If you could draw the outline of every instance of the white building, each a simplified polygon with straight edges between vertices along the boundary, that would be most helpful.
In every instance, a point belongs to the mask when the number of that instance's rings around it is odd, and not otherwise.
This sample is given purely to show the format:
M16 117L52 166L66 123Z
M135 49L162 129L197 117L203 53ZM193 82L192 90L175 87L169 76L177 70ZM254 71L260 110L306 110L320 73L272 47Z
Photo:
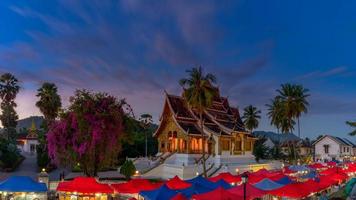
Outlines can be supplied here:
M23 137L19 137L17 140L17 146L22 152L29 153L33 154L36 153L36 149L37 145L39 145L37 130L37 129L35 124L33 120L31 126L28 130L28 134L27 135Z
M324 135L313 143L315 155L315 160L329 160L327 161L334 160L349 159L350 157L355 155L354 150L356 147L352 142L347 139L334 136L326 135Z

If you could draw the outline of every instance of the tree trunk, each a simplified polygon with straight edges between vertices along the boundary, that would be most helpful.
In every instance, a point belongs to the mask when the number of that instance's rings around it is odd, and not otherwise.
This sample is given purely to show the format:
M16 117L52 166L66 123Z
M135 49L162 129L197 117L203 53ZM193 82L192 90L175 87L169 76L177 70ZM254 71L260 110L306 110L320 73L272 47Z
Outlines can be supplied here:
M298 129L298 136L300 139L300 122L299 117L297 117Z
M147 159L147 151L148 153L147 148L148 148L147 143L147 132L146 131L148 130L145 130L145 156Z
M206 179L207 177L206 161L205 156L205 136L203 130L203 121L202 112L201 110L199 114L200 120L200 125L202 140L202 159L203 171L203 175Z

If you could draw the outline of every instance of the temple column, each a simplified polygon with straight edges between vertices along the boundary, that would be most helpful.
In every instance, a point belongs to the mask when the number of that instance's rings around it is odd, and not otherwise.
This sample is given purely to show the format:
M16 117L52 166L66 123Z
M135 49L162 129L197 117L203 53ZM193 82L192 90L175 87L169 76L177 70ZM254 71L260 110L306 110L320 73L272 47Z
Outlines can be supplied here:
M187 146L186 147L186 153L189 154L190 152L190 146L191 148L190 140L191 142L190 137L188 137L186 141Z
M231 143L230 154L233 155L234 155L235 144L235 140L231 139Z
M241 143L242 155L245 155L245 137L246 136L242 135L241 140L242 138Z

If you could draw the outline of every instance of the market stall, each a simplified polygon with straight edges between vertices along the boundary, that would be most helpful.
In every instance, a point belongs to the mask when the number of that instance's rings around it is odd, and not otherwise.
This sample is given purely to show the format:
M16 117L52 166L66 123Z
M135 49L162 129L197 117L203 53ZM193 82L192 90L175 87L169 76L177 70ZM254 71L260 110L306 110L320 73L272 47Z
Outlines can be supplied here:
M1 199L5 199L24 200L28 199L45 200L47 199L47 188L45 183L40 183L35 181L29 177L23 176L12 176L0 183L0 187Z
M174 190L169 189L166 185L162 185L161 187L155 190L143 191L142 191L138 194L146 200L157 200L170 199L176 196L178 193Z
M90 177L78 177L71 180L73 181L60 182L57 188L57 192L59 193L59 199L62 200L105 200L109 199L110 196L114 194L114 191L108 184L100 183L94 178Z
M228 191L221 187L218 188L212 191L202 194L195 195L191 198L194 200L212 200L210 199L219 200L226 200L239 199L243 199L243 196L239 196L235 194Z
M235 176L230 173L226 172L224 173L220 173L219 175L209 178L210 181L215 182L220 181L218 180L223 180L228 183L233 184L237 184L241 182L241 177L239 176Z
M184 181L182 180L177 176L176 176L171 179L167 181L166 182L167 187L174 190L178 190L185 189L191 186L193 184Z

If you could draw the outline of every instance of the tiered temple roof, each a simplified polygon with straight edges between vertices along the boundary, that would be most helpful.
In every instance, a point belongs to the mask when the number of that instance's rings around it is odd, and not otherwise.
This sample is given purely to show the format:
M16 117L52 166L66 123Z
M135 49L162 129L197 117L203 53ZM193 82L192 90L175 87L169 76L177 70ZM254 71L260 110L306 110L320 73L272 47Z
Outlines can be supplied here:
M228 136L232 134L232 132L240 132L247 133L245 129L239 113L238 109L230 106L227 98L218 96L214 99L211 107L210 107L203 113L204 131L207 134L224 135ZM174 121L183 129L185 133L194 135L201 134L200 130L199 119L199 114L193 109L189 108L188 104L184 98L180 96L171 95L166 93L165 105L173 114ZM157 130L155 134L159 133L162 123L164 112L161 117L161 125Z

